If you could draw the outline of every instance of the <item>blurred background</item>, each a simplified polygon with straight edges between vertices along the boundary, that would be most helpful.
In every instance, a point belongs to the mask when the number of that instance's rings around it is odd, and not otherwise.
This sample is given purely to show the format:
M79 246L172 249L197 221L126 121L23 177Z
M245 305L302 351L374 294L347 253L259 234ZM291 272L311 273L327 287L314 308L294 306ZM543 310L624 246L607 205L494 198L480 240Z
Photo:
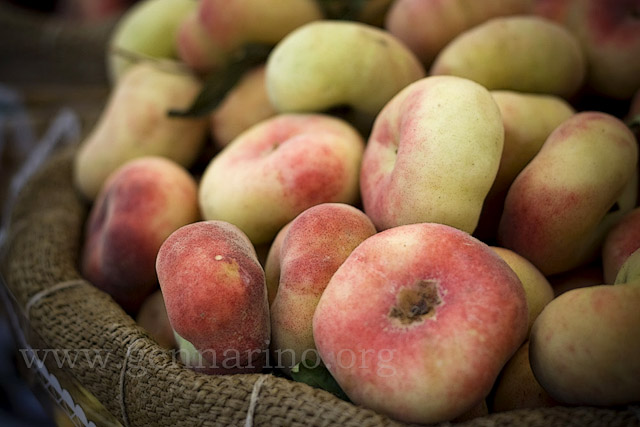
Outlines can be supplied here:
M66 19L70 19L86 21L93 21L111 18L120 14L127 8L137 0L3 0L4 2L22 9L48 14L55 14Z
M26 158L56 132L66 133L65 138L78 137L96 121L105 101L109 87L105 67L105 52L107 37L119 16L133 4L135 0L0 0L0 202L3 225L10 207L12 198L11 181L24 166ZM28 380L20 355L16 337L10 323L6 304L0 299L0 426L36 426L73 425L44 389Z

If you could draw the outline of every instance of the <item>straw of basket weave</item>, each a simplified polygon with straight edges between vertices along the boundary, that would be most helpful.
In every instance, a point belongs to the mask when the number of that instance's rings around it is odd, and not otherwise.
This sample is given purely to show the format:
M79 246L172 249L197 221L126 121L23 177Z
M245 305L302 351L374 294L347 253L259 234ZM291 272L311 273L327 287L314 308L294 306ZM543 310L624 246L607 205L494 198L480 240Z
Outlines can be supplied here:
M254 425L323 426L358 426L401 425L379 414L343 401L326 392L279 377L258 375L208 376L191 371L177 361L174 354L160 347L108 296L81 278L77 268L77 261L87 209L73 188L71 171L74 147L59 150L29 182L20 194L12 218L7 266L7 282L19 305L24 307L31 301L28 317L31 325L51 348L68 349L97 349L108 356L106 363L91 367L88 360L81 359L67 370L112 413L126 425L242 425L247 417L252 394L255 398L252 419ZM538 426L569 425L592 426L623 426L640 425L638 415L629 409L576 408L556 407L542 409L513 411L479 418L462 424L468 426L500 426L515 425ZM254 386L262 377L263 385L254 394Z

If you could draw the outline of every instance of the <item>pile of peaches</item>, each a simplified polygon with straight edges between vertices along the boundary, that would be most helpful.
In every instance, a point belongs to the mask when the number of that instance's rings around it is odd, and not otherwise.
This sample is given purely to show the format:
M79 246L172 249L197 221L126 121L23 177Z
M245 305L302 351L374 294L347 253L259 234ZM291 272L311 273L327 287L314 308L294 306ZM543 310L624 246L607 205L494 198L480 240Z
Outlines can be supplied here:
M153 294L166 316L170 339L185 366L213 375L265 372L294 377L301 368L326 370L350 401L406 422L427 423L459 419L493 411L555 405L625 406L640 403L640 211L638 200L638 146L632 128L640 111L640 5L637 0L384 0L337 2L317 0L144 0L121 16L107 54L113 90L101 117L75 153L74 186L91 205L81 257L82 274L134 316L142 316ZM204 92L231 80L222 98L197 114L170 114L188 110ZM249 44L270 46L264 61L228 75ZM344 15L328 15L331 5Z

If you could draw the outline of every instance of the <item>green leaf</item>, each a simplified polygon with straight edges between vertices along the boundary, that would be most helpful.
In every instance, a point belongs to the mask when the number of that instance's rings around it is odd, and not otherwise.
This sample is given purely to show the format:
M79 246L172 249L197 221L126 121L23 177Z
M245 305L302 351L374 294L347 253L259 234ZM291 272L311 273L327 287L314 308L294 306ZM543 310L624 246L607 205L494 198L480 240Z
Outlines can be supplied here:
M342 20L357 20L367 0L317 0L320 7L327 19Z
M344 400L349 402L349 399L325 366L320 363L307 359L303 362L296 364L291 370L291 375L293 380L304 383L313 387L327 391Z
M190 107L185 110L169 110L169 117L200 117L208 114L216 108L231 88L233 88L246 72L266 61L273 47L272 45L256 44L248 44L239 49L238 51L224 67L208 76L205 81L202 89Z

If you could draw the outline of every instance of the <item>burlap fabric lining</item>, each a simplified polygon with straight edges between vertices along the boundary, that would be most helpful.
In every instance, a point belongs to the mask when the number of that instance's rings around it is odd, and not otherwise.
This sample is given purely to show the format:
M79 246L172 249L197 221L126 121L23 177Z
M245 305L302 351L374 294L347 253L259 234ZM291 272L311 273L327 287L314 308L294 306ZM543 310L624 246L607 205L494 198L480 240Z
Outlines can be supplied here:
M89 361L80 358L74 366L65 369L104 405L122 424L134 426L217 425L244 425L249 421L252 425L325 426L355 426L402 425L372 411L347 403L326 392L270 374L257 375L209 376L195 373L181 365L170 352L159 347L111 298L82 279L76 266L88 207L78 197L72 186L71 170L74 146L57 151L31 179L19 195L11 220L6 271L8 286L32 327L50 348L69 349L102 349L109 354L109 362L101 366L90 366ZM638 414L631 409L557 408L514 411L478 418L460 425L479 426L525 425L530 426L574 425L579 426L621 426L640 425Z

